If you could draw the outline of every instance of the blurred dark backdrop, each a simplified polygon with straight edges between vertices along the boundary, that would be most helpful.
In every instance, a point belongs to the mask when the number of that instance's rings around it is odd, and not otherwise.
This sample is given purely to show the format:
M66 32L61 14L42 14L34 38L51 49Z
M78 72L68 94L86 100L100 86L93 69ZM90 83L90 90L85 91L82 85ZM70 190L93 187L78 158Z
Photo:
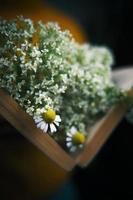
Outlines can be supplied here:
M102 199L111 200L123 198L127 200L133 199L133 131L133 126L131 125L124 119L119 125L113 133L110 139L105 145L92 163L85 169L76 169L74 174L73 179L75 183L78 187L81 195L81 199ZM87 33L89 41L94 44L99 45L105 45L111 48L115 56L115 68L125 65L133 65L133 28L132 30L133 22L133 10L132 1L128 0L113 0L109 1L105 0L77 0L79 1L73 0L68 1L64 0L49 0L48 2L56 7L61 9L69 15L73 16L80 23Z
M82 26L86 31L88 35L89 41L94 44L105 45L110 47L113 50L115 57L117 67L119 65L123 65L132 64L133 62L133 58L132 54L133 50L133 32L132 28L133 24L133 14L132 9L133 11L132 1L130 0L113 0L109 1L105 0L77 0L79 1L73 0L48 0L49 3L62 10L67 14L73 16Z

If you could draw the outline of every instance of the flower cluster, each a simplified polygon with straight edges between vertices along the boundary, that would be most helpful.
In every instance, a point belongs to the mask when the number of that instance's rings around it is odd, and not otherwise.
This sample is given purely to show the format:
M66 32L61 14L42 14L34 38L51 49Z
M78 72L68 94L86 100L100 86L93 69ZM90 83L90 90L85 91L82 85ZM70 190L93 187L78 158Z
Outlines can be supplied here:
M113 62L112 56L108 48L93 46L89 44L79 45L74 39L68 31L62 31L58 25L54 23L43 24L42 22L34 23L29 19L26 19L21 16L13 20L7 21L0 18L0 87L6 89L10 94L22 107L28 114L32 116L38 128L56 138L59 142L62 141L71 151L75 151L78 147L82 147L88 135L87 131L89 126L93 124L110 109L110 107L123 99L123 93L110 81L110 67Z

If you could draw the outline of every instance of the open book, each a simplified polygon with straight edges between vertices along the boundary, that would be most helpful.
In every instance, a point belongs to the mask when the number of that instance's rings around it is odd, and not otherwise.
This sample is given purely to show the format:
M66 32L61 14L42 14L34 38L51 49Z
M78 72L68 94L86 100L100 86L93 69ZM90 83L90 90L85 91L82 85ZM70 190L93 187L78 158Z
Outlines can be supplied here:
M55 140L51 138L48 134L42 134L42 131L37 128L32 118L25 112L21 108L4 90L0 89L0 114L10 123L26 138L38 148L46 155L55 162L61 167L68 171L72 170L76 164L82 167L86 166L95 156L106 141L113 130L117 125L125 114L128 108L128 104L120 104L114 107L108 112L106 116L96 123L92 128L89 136L84 148L77 156L73 157L67 153L57 144ZM130 95L132 95L133 77L133 67L126 67L119 70L114 70L112 73L112 80L121 88L127 91L130 91Z

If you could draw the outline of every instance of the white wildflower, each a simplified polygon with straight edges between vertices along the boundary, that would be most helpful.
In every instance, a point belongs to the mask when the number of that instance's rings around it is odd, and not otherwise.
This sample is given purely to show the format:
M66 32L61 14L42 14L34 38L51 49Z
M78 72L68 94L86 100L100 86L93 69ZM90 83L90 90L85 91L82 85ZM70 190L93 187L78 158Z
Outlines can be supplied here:
M67 134L66 141L66 146L68 147L71 152L74 152L78 149L76 148L82 148L84 145L86 136L84 136L86 135L78 131L76 131L78 130L74 127L73 126Z
M34 116L34 120L38 128L40 128L42 131L46 133L48 130L52 133L57 131L57 126L58 128L60 121L61 123L61 119L59 115L56 115L56 112L52 109L50 108L46 110L45 109L44 113L43 113L39 116Z

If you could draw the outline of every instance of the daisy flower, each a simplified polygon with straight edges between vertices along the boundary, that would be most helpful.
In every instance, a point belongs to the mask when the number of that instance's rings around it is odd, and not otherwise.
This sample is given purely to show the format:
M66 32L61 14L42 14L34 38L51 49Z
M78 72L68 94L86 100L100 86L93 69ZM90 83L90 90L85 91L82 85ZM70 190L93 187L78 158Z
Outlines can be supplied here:
M57 130L57 128L56 127L60 125L58 124L62 121L61 120L60 116L56 114L56 113L53 109L49 108L47 110L43 112L40 116L34 116L34 120L37 126L38 129L39 127L42 131L46 133L49 129L51 133L56 132Z
M74 127L73 126L67 134L66 141L66 146L69 148L71 152L75 152L77 149L78 148L82 148L85 142L85 134L82 133L78 131L76 131L78 130Z

